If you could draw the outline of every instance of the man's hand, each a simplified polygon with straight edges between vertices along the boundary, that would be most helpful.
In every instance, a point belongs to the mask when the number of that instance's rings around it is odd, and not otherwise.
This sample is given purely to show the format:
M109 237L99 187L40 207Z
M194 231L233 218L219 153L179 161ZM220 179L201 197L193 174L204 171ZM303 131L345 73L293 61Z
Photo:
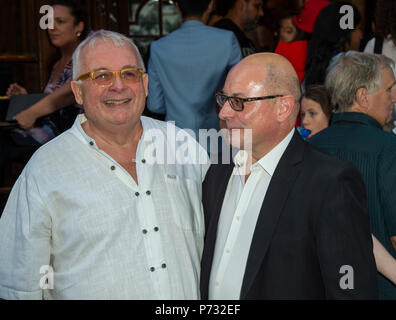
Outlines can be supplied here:
M32 128L37 118L37 117L33 111L32 112L31 108L29 108L17 114L14 118L18 123L20 127L26 130Z
M10 98L14 95L25 94L27 94L27 90L21 86L16 83L12 83L14 84L11 84L9 88L8 88L6 93L9 98Z

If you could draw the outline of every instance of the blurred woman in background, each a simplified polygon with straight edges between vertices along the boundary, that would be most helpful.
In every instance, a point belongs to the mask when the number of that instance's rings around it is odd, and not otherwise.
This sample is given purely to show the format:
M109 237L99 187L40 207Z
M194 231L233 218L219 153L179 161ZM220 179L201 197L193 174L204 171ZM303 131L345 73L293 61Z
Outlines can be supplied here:
M18 122L20 129L0 133L0 183L2 183L5 166L12 161L22 156L31 154L32 150L47 142L57 135L71 127L80 109L76 103L71 88L70 82L72 79L72 55L75 49L84 37L85 23L84 24L85 15L83 10L76 6L75 2L70 0L53 0L54 20L54 28L47 31L51 44L59 50L60 56L59 60L53 66L48 83L44 91L48 95L27 109L21 112L15 116L15 120ZM26 94L27 90L18 84L13 82L7 90L7 95L11 97L18 94Z
M43 144L71 126L79 110L75 103L74 97L71 89L70 82L72 78L72 54L84 36L85 23L84 22L85 16L83 11L71 0L53 0L54 18L54 28L47 30L51 44L59 50L60 58L54 65L47 85L43 92L48 95L29 108L16 115L15 120L17 120L20 127L27 130L32 128L38 118L49 115L51 115L40 122L40 127L33 128L26 139L16 139L22 144ZM18 94L27 94L26 89L16 83L12 83L7 91L8 98Z
M332 3L324 8L319 14L316 20L313 33L308 44L304 84L305 86L313 84L323 84L329 67L338 57L342 52L347 54L358 50L362 34L360 27L361 16L357 7L348 2L342 1ZM353 29L343 28L340 23L345 13L341 13L341 7L346 5L353 9Z

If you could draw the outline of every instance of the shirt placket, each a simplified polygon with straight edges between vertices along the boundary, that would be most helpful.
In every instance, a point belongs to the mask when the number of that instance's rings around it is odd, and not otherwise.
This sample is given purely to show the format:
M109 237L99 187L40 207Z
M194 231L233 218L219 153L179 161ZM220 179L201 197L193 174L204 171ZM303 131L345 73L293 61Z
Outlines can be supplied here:
M251 175L247 182L244 186L234 214L230 229L227 238L222 255L217 274L216 279L215 288L220 289L224 281L224 276L226 276L228 267L230 262L233 250L238 239L240 230L242 225L244 216L246 215L246 211L252 195L254 186L256 185L257 181L258 172L254 172L254 170ZM232 179L244 179L243 175L240 176L236 175Z

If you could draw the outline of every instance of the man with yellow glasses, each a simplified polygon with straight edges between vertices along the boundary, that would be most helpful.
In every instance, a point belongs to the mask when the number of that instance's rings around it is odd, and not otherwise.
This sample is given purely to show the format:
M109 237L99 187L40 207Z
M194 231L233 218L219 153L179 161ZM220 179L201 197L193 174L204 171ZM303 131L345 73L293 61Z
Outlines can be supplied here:
M72 88L77 102L83 106L85 113L78 116L72 128L45 145L36 152L14 186L0 221L0 299L199 299L200 260L203 247L204 224L201 203L201 184L209 165L205 150L184 131L172 125L142 116L147 94L148 80L140 54L131 40L115 32L100 30L90 35L76 50L73 56L73 75ZM182 142L186 146L186 140L180 141L167 137L170 131L176 137L185 136L190 151L181 158L177 153Z

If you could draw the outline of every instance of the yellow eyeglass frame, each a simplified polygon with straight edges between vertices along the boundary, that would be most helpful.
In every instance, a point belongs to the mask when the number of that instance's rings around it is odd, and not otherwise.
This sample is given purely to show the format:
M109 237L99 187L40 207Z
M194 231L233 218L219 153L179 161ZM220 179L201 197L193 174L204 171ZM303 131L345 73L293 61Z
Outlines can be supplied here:
M124 85L132 84L136 83L142 78L143 74L143 70L142 68L132 67L128 67L130 68L126 68L116 71L106 69L102 69L89 72L78 77L79 82L80 81L84 81L88 79L89 77L94 83L94 84L100 87L108 87L113 85L115 80L117 76L119 76ZM94 74L98 72L110 72L113 74L111 82L107 84L98 84L96 80L95 79ZM124 72L129 70L139 71L138 72L138 80L136 81L131 82L125 81L121 75Z

